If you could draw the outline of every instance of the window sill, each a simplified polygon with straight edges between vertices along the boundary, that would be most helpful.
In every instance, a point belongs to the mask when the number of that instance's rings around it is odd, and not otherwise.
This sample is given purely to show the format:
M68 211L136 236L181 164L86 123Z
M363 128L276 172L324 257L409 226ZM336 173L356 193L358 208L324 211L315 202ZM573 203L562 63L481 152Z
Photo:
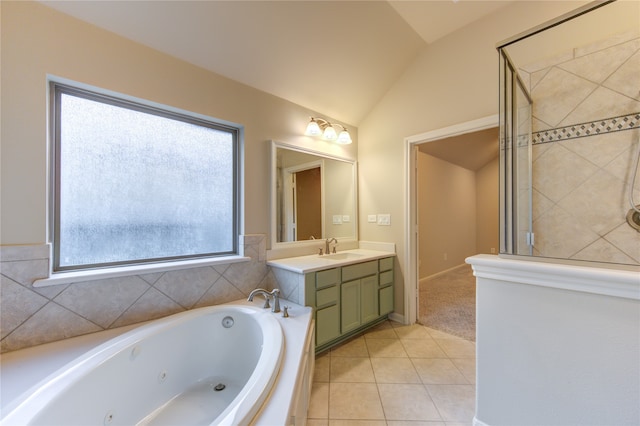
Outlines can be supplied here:
M34 280L33 286L37 288L50 286L67 284L95 280L161 272L200 267L245 262L251 261L251 257L239 256L225 256L213 258L197 259L152 264L136 265L89 270L55 273L46 278Z

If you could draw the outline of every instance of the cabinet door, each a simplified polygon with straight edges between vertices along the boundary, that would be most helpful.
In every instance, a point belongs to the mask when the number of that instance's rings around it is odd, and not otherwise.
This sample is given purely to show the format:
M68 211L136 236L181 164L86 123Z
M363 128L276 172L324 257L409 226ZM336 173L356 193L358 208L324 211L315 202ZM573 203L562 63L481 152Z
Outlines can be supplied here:
M360 303L360 280L355 280L341 284L341 330L343 334L356 328L361 324Z
M380 315L384 315L389 313L393 311L394 309L393 294L394 296L393 286L390 286L380 289L379 294L380 302L379 300L380 306Z
M318 346L340 336L339 309L337 305L334 305L323 309L319 309L316 313L316 345Z
M374 275L374 276L364 278L360 280L361 304L361 323L364 324L374 320L379 317L378 310L378 277Z

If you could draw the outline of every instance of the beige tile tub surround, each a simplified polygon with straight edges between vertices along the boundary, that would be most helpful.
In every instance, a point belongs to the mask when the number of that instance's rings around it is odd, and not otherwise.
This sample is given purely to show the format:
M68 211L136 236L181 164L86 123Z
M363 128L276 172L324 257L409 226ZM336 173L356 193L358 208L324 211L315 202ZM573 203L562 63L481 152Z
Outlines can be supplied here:
M258 287L273 288L275 281L266 263L266 235L244 235L244 254L252 259L248 262L203 267L37 288L32 287L33 281L48 275L49 251L47 245L29 246L3 246L0 250L0 314L1 352L6 352L89 333L155 319L190 309L224 303L248 296L249 292Z
M529 81L533 102L533 133L542 132L544 143L535 143L533 147L533 230L535 234L534 253L539 256L636 265L640 264L640 234L626 224L626 214L629 209L628 194L632 169L640 138L640 124L635 116L640 110L640 39L636 36L625 35L590 46L578 47L570 52L521 69L525 81ZM569 130L573 138L559 137L544 132L584 123L589 126L593 123L599 134L591 127L589 136L578 137ZM634 199L640 202L640 175L635 184ZM621 123L626 130L609 132L608 128L614 128ZM607 119L624 116L613 124Z
M471 425L475 411L475 343L416 324L409 326L387 321L372 329L324 353L317 356L307 424L331 426L346 425L427 426L448 426Z

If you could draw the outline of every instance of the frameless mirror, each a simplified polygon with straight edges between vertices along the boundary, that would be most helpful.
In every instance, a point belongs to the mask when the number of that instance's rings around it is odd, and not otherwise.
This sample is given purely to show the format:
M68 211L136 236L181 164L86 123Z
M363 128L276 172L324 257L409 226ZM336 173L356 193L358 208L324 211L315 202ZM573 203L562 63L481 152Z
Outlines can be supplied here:
M271 226L272 244L302 242L316 239L335 238L341 240L357 238L356 184L356 163L353 161L295 147L278 142L271 141Z

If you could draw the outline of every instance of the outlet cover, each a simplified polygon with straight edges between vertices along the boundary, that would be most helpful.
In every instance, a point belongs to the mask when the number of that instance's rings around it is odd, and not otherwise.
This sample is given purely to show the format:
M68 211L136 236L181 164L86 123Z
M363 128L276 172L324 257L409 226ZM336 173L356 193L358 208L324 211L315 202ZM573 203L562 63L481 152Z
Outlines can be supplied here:
M373 214L374 215L368 215L368 223L376 223L377 221L377 215Z
M342 215L333 215L333 224L335 225L342 224Z
M390 214L378 214L377 217L377 224L383 226L390 226Z
M342 222L345 223L349 223L350 221L350 215L342 215Z

